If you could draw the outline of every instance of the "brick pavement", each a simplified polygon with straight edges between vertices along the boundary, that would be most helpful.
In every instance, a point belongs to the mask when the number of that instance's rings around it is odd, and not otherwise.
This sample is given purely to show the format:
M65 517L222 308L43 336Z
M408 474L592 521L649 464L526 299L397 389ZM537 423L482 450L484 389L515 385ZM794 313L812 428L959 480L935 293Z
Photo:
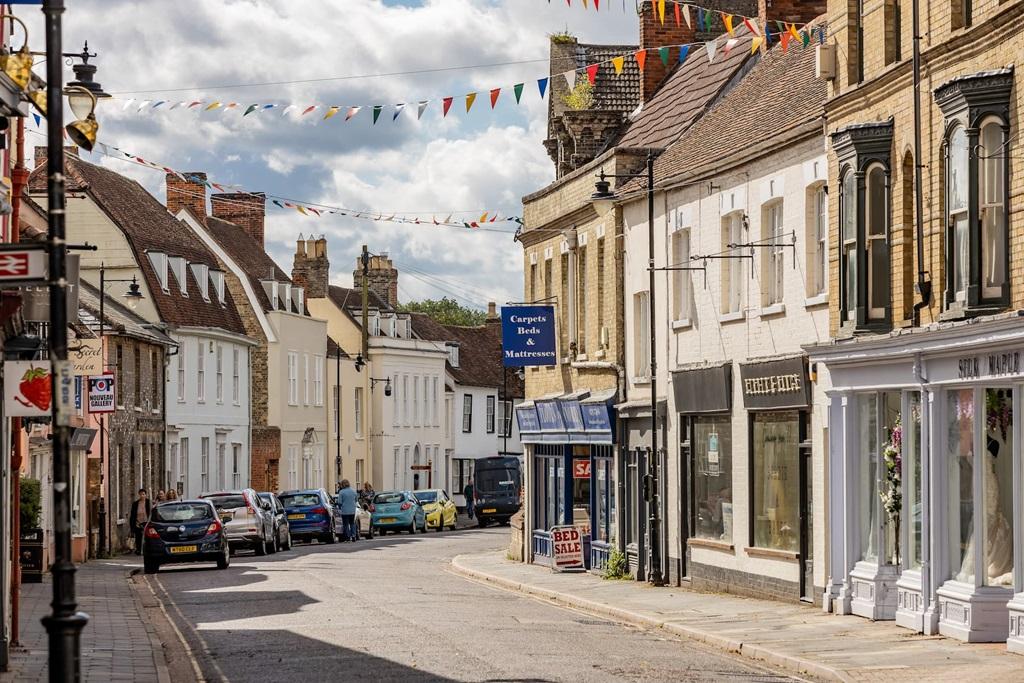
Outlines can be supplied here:
M873 622L853 616L835 616L809 606L692 591L681 587L653 588L631 581L606 581L592 574L559 574L543 567L508 561L501 552L456 556L451 567L456 573L508 590L521 592L604 617L647 628L656 628L823 680L869 682L1014 682L1024 681L1024 656L1007 653L1005 644L968 644L942 637L920 636L889 622Z
M163 654L149 624L143 619L142 612L129 583L128 573L142 563L129 556L110 560L97 560L78 566L76 574L76 592L80 610L89 615L89 621L83 633L81 643L81 668L83 682L110 683L114 682L163 683L168 680ZM21 681L45 681L47 677L47 634L40 620L49 612L53 586L47 574L42 584L23 584L21 594L20 647L12 648L11 671L3 675L4 680Z

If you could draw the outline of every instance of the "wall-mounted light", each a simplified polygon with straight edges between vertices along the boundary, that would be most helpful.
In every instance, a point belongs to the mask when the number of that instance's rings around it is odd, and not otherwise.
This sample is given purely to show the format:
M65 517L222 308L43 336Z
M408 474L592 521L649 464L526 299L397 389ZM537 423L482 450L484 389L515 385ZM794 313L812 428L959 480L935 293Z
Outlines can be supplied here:
M25 35L25 41L21 49L13 52L0 51L0 67L7 76L22 90L26 89L31 79L33 58L28 46L28 30L26 24L19 18L10 14L0 14L0 21L7 19L14 21L21 25Z

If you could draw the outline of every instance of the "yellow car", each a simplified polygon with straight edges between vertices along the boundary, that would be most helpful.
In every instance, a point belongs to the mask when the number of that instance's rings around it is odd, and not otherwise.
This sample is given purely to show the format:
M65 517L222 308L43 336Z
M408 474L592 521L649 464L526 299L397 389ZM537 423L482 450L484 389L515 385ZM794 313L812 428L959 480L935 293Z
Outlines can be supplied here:
M456 530L457 510L455 504L444 490L438 489L417 490L413 494L422 505L426 518L427 528L434 528L441 532L446 527Z

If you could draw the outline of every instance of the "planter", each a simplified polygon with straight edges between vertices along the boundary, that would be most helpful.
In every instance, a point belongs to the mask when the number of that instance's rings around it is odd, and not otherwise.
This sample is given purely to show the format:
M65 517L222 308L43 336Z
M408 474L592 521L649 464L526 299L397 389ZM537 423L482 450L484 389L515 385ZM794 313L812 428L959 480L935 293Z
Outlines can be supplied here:
M20 540L20 557L21 579L22 583L41 583L44 569L44 540L45 536L43 530L39 528L21 529Z

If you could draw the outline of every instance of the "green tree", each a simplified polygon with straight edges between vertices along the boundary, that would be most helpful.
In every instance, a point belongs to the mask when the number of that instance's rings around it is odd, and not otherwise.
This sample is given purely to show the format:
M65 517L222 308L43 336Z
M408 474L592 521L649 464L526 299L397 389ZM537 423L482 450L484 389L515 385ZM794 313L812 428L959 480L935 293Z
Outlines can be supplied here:
M456 300L445 297L439 300L427 299L420 301L413 301L399 305L399 310L403 312L413 312L425 314L442 324L461 326L476 326L483 325L486 321L486 312L462 306Z
M39 480L23 477L20 481L20 526L22 530L39 527L41 514L41 485Z

